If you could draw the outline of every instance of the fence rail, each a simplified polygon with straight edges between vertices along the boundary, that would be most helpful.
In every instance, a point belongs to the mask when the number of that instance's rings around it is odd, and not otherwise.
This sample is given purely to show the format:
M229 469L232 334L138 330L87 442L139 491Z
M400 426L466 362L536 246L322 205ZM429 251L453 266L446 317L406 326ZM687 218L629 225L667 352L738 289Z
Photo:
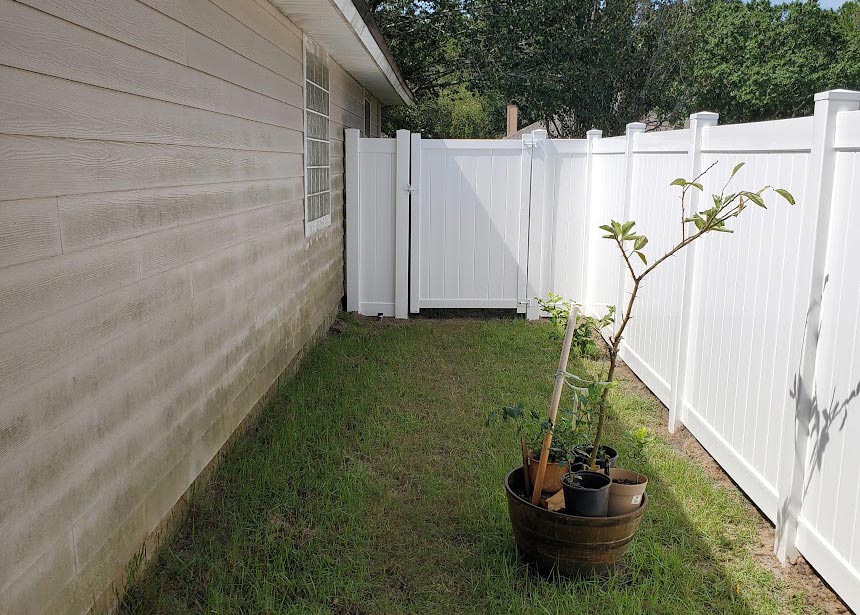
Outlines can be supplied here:
M348 309L392 314L398 287L410 296L412 312L426 306L483 305L476 297L497 282L496 304L517 305L532 319L540 315L533 299L550 291L581 301L592 314L622 303L629 289L618 255L596 226L610 219L633 219L650 240L647 252L656 256L681 238L677 190L668 186L675 177L691 178L716 163L704 180L703 200L719 190L735 163L747 163L735 179L737 187L780 186L792 191L799 204L750 210L734 225L735 234L705 237L647 278L622 347L622 358L668 407L670 431L684 424L777 527L776 552L783 561L801 552L853 609L860 610L860 392L860 240L860 93L840 90L816 94L814 117L721 126L715 113L692 114L688 129L646 134L643 124L631 123L623 137L603 138L594 130L583 140L547 140L539 133L522 141L428 141L402 131L396 141L347 138L347 180L354 167L354 187L347 186ZM457 278L462 296L432 295L433 274ZM433 234L432 218L441 214L454 241ZM505 282L504 266L517 268L517 283ZM412 249L411 275L402 275ZM393 222L399 214L401 223L399 240Z

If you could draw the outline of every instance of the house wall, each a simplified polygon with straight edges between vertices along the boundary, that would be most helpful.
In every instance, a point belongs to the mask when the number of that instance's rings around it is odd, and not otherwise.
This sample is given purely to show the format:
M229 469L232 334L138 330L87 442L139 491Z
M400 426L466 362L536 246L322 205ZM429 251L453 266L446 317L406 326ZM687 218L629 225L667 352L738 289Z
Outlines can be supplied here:
M0 613L82 613L115 592L109 586L278 377L330 321L343 294L343 129L363 126L364 89L336 64L331 64L333 222L329 228L306 239L303 224L303 99L302 32L264 0L0 0L0 475Z

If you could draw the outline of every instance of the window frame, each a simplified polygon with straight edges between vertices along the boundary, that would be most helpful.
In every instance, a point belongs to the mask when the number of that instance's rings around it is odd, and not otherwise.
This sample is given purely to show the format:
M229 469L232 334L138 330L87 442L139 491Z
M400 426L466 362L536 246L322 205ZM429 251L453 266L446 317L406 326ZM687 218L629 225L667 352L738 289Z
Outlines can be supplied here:
M372 124L373 106L373 102L365 90L364 101L364 132L363 137L372 137Z
M305 34L303 40L303 135L303 147L304 153L303 166L305 236L309 237L330 226L332 217L331 192L331 104L330 64L329 56L325 49ZM325 92L328 102L327 116L320 112L310 109L308 102L309 83ZM308 52L315 56L325 65L327 86L313 81L308 78ZM328 194L328 213L310 221L310 197ZM327 189L317 192L310 193L310 173L311 169L327 169ZM310 165L310 142L326 143L327 165ZM326 140L309 136L309 114L324 118L326 122Z

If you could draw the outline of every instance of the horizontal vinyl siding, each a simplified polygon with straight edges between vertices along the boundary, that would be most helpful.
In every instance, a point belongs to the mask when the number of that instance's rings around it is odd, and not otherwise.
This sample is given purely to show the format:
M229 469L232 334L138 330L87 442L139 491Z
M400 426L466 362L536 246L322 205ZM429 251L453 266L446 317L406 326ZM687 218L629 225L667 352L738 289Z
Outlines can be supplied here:
M0 303L0 613L82 613L113 594L111 583L282 371L293 361L337 306L343 293L343 129L363 127L364 89L335 63L331 62L332 225L310 237L304 236L302 31L264 0L0 0ZM378 134L379 104L374 100L373 127Z

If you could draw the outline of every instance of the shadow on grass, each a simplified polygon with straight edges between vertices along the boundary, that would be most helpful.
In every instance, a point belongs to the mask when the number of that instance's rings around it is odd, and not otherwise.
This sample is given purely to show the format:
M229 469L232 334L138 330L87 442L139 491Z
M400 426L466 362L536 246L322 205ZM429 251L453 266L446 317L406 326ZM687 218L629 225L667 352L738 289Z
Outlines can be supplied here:
M518 459L515 437L502 426L486 427L484 417L501 405L515 401L543 408L549 398L559 343L543 327L519 320L415 320L404 326L350 319L343 334L329 338L308 356L295 380L283 387L252 432L228 452L211 485L193 499L186 519L144 578L124 595L122 613L330 613L338 615L537 613L615 614L766 613L799 612L789 594L752 558L747 547L758 535L736 496L713 485L699 468L662 443L652 447L647 463L651 507L624 565L610 578L569 581L545 580L531 573L516 557L502 484L504 474ZM620 393L609 436L626 456L621 434L632 427L662 419L654 402L634 394Z

